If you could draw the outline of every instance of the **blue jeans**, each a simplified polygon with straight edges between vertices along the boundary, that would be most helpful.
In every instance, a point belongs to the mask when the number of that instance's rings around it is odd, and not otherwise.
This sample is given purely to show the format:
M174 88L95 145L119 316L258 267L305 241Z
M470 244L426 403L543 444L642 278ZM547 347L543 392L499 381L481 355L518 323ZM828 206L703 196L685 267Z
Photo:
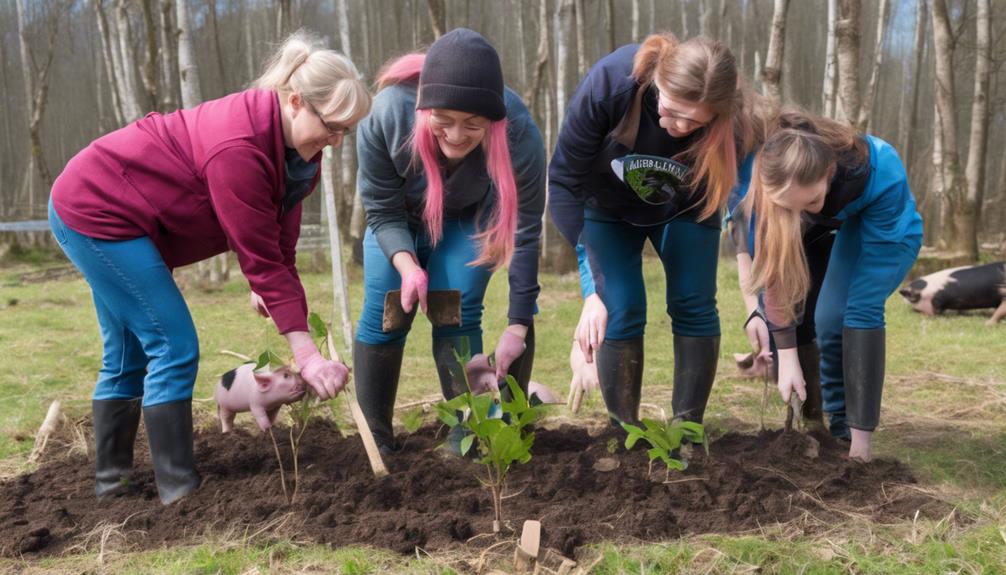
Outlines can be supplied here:
M666 284L666 311L672 320L672 332L677 335L692 337L720 336L720 326L716 303L716 279L720 230L682 217L660 225L643 227L592 215L588 211L578 248L581 277L584 296L597 293L607 308L608 321L605 339L626 340L643 337L647 318L647 304L642 265L642 251L646 241L650 241L659 255L664 268Z
M101 240L80 234L65 225L50 202L48 215L52 233L66 255L81 272L91 288L103 345L102 363L93 396L97 400L143 398L144 407L191 399L197 373L199 354L197 334L189 311L168 267L149 237L118 241Z
M847 219L838 231L816 303L815 320L818 343L821 355L821 380L823 411L834 414L845 414L842 338L844 326L855 329L874 329L885 327L885 301L901 283L914 263L921 245L921 237L907 237L902 244L881 260L864 258L860 219L855 217Z
M433 327L433 338L447 338L468 337L473 355L482 351L482 333L481 324L484 296L492 273L486 266L470 266L469 263L478 257L478 245L474 238L476 231L474 218L444 219L442 240L432 247L424 228L417 234L415 247L420 266L427 271L430 290L458 289L461 293L461 325L454 327ZM358 326L356 339L362 343L374 345L404 345L411 326L386 333L383 329L383 307L386 292L401 288L401 277L381 249L369 226L363 242L364 260L364 302Z

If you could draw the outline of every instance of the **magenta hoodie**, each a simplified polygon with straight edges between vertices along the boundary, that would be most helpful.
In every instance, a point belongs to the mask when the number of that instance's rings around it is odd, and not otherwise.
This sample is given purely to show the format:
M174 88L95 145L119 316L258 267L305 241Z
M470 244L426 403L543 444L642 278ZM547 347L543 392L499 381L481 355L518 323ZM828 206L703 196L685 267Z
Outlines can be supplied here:
M295 267L295 247L300 233L301 204L287 214L282 213L285 179L284 144L279 99L273 91L249 90L169 114L151 113L142 119L98 139L71 159L52 187L53 206L68 227L84 235L104 240L122 240L149 236L171 270L233 249L252 290L262 296L280 333L308 330L306 297Z

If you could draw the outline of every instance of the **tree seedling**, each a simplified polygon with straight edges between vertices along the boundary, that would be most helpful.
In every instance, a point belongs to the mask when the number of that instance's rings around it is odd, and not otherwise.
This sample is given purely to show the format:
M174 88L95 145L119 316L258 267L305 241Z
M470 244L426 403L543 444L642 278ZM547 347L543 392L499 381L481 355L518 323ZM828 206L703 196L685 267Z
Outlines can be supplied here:
M473 395L464 367L470 358L470 350L464 341L461 353L455 352L462 376L469 391L448 401L437 404L438 418L452 428L460 425L468 432L460 443L460 453L465 456L474 446L478 451L478 462L485 466L487 476L479 481L490 490L494 509L493 532L500 532L502 505L502 494L508 472L514 463L527 463L531 458L531 450L535 434L529 430L539 416L539 407L530 405L528 398L512 376L506 376L506 385L511 398L501 397L497 390L488 394ZM502 417L494 417L490 414L498 409Z
M669 424L649 418L642 418L643 427L622 422L622 426L628 435L625 441L625 449L631 449L640 440L646 441L651 447L646 451L650 461L650 473L655 460L663 461L666 467L665 481L669 479L669 474L672 469L682 471L687 468L687 460L680 458L680 450L685 440L691 443L701 443L709 454L703 425L695 422L679 420L674 420Z

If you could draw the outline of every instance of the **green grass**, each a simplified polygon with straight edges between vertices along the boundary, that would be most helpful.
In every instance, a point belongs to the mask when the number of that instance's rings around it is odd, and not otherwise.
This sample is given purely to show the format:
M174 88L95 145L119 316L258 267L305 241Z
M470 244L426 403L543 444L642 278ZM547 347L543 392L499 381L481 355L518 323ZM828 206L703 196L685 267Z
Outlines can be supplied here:
M884 526L844 521L804 531L800 526L766 526L765 531L738 536L706 536L641 546L599 545L582 551L581 565L593 564L595 573L744 573L760 567L760 573L1006 573L1006 324L992 328L982 325L987 316L966 314L924 319L896 296L888 302L887 373L881 429L877 435L878 455L903 459L917 472L924 488L951 502L965 521L923 521ZM86 414L100 359L100 342L89 291L82 279L67 279L38 283L18 281L24 274L59 263L33 254L0 268L0 346L6 358L0 377L0 466L8 473L29 467L23 462L50 401L60 398L70 418ZM0 561L0 570L28 573L107 571L119 573L365 573L448 573L469 571L474 557L403 558L387 552L356 548L334 550L280 538L250 541L222 535L195 546L139 553L99 553L95 548L74 556L29 563ZM284 356L289 352L270 321L255 316L247 304L247 283L239 276L209 292L185 281L183 290L198 328L202 357L195 393L197 410L204 422L212 419L211 393L218 376L240 362L217 352L223 348L250 355L268 348ZM731 354L748 350L741 325L746 316L738 291L736 266L724 259L719 270L719 305L723 334L718 378L706 416L712 435L729 430L756 431L762 414L763 382L736 377ZM534 378L564 395L569 381L568 354L581 303L576 276L543 275L538 321ZM656 259L647 258L645 272L649 309L644 401L669 409L673 368L670 321L664 313L664 275ZM408 343L399 396L403 403L440 393L430 349L430 325L419 316ZM487 293L484 327L485 348L490 351L506 323L506 274L495 275ZM326 273L304 273L303 277L311 306L328 320L332 307L331 279ZM350 270L354 323L362 301L361 269ZM765 424L780 427L784 413L773 387ZM596 395L585 403L585 417L601 419L604 406Z

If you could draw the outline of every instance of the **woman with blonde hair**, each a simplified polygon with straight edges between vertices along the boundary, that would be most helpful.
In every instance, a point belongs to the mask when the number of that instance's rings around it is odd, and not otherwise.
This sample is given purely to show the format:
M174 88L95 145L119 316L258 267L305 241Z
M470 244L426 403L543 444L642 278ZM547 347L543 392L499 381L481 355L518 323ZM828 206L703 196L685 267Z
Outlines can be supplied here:
M439 38L426 53L412 53L389 62L380 74L373 112L361 123L358 141L359 185L368 225L364 240L364 303L354 344L354 372L358 400L381 449L394 452L393 413L404 348L411 325L384 331L382 319L386 294L399 289L404 312L427 311L427 290L459 290L461 295L460 326L433 326L433 354L443 394L448 400L468 390L459 374L456 355L466 339L473 355L482 352L483 299L492 272L509 265L508 325L499 336L494 350L496 380L511 374L526 391L534 354L534 317L538 292L538 253L545 194L545 155L540 133L519 95L504 87L501 63L493 46L475 31L458 27ZM461 439L456 431L451 437L453 449Z
M370 96L353 63L306 33L298 31L280 46L253 88L169 114L154 113L98 139L72 158L53 186L48 215L53 234L70 260L78 267L92 289L103 345L102 364L92 402L96 449L97 497L125 494L133 461L133 447L142 409L160 500L166 505L197 489L201 480L194 463L191 398L198 368L199 346L191 315L172 277L172 269L233 250L250 285L252 308L271 319L287 340L305 381L323 400L336 395L346 383L347 366L323 359L308 333L306 296L295 267L295 250L300 230L301 202L316 186L322 149L341 144L344 136L370 109Z
M867 461L872 458L871 439L879 420L885 356L884 304L912 267L921 246L922 226L901 160L892 146L875 136L858 134L851 126L791 109L781 113L770 136L754 157L750 180L738 186L738 208L731 214L743 251L750 255L750 266L741 265L741 284L749 296L759 294L761 313L752 308L747 328L755 351L765 351L765 339L751 334L767 330L778 350L778 385L784 402L794 393L812 405L803 415L820 419L819 404L829 413L831 434L851 441L849 457ZM820 376L815 337L820 348Z
M637 423L643 370L643 338L646 321L646 296L642 268L642 249L648 240L660 256L666 277L666 309L672 320L675 364L672 417L701 423L714 379L719 352L720 327L715 298L720 223L719 214L736 179L738 153L746 155L755 144L758 99L742 87L735 58L724 44L701 36L681 42L671 34L658 34L618 49L596 63L578 87L568 107L549 170L550 210L557 228L578 251L584 305L575 337L587 362L597 361L600 387L612 422Z

